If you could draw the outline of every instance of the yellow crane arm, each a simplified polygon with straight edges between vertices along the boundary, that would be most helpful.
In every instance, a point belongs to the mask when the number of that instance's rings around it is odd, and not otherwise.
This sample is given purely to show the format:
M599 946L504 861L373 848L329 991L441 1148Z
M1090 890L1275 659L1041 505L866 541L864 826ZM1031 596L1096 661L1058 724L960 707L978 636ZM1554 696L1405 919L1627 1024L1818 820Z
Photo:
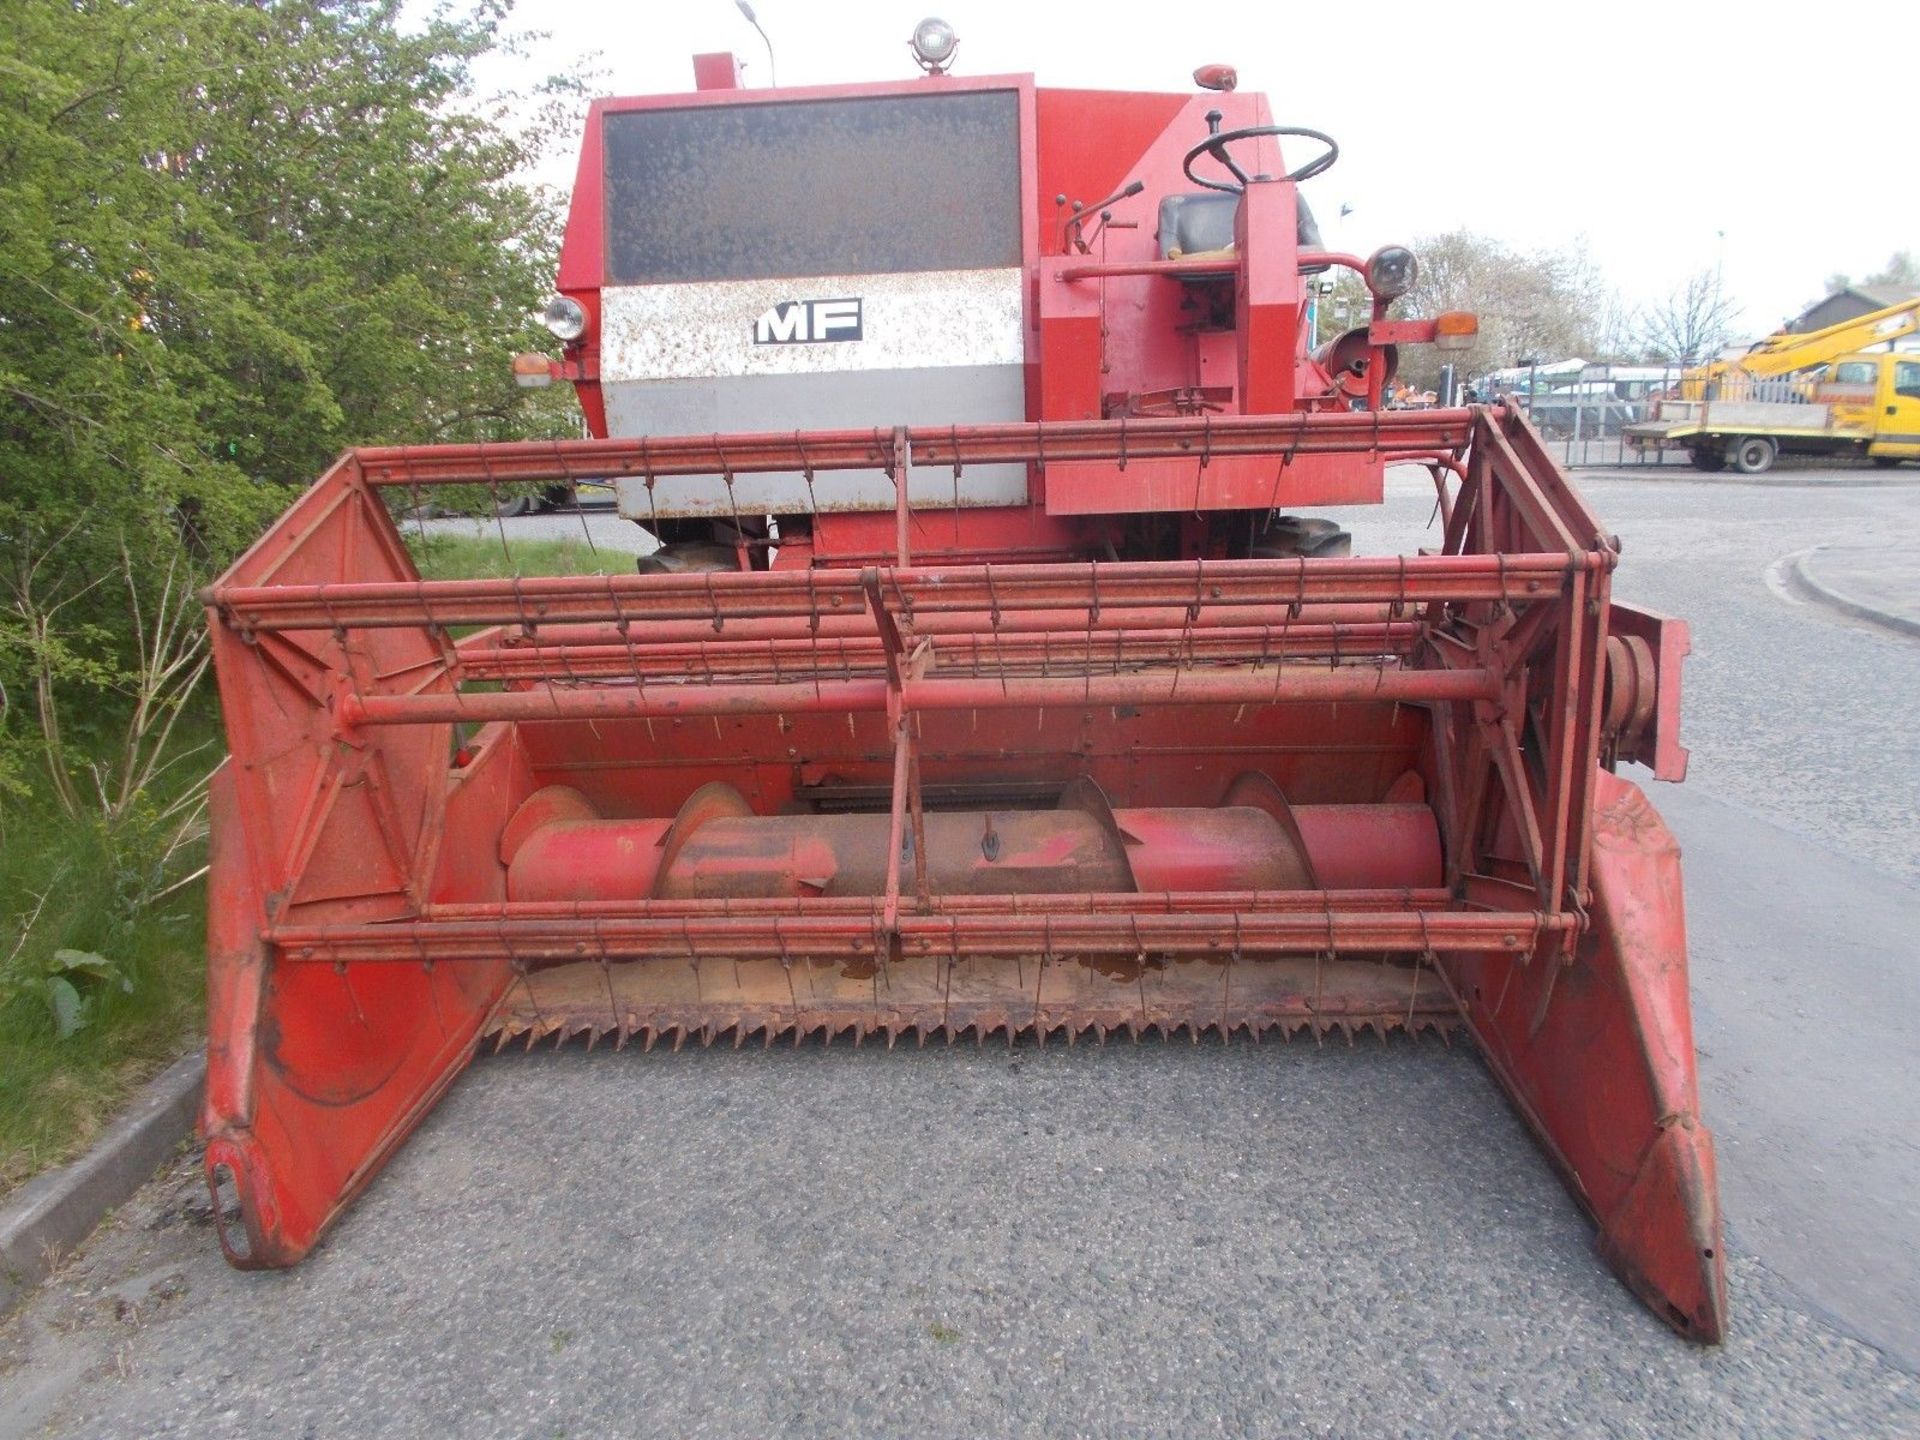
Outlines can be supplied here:
M1756 376L1768 377L1785 375L1827 363L1843 355L1883 343L1920 331L1920 296L1816 331L1798 334L1781 331L1768 336L1730 366Z

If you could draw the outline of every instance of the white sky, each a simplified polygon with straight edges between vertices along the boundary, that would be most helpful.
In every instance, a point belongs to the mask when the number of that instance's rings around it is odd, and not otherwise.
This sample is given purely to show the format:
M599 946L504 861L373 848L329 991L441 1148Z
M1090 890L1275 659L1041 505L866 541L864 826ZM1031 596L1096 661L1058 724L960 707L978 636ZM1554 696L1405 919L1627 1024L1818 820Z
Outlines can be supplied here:
M1071 5L1046 0L859 0L755 0L784 85L885 79L915 74L904 41L923 14L941 13L961 36L956 74L1034 73L1042 86L1189 91L1194 66L1220 60L1238 67L1241 89L1267 92L1277 121L1325 129L1342 143L1340 164L1306 188L1332 245L1355 250L1462 226L1527 249L1581 242L1628 303L1658 300L1694 271L1717 264L1750 332L1764 333L1817 297L1828 273L1870 274L1896 249L1920 250L1920 186L1913 181L1920 136L1920 1L1636 0L1573 4L1448 4L1441 0L1361 0L1313 6L1279 0L1117 0ZM515 76L598 65L605 93L640 94L692 89L691 54L731 48L747 62L747 83L765 84L766 49L729 0L521 0L516 27L551 32ZM541 178L571 186L572 153Z

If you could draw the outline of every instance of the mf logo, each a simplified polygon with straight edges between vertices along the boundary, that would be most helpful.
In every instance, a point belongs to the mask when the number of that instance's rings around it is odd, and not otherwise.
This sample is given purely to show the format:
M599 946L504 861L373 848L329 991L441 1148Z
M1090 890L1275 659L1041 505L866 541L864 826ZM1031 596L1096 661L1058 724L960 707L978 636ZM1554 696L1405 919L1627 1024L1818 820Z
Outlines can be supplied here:
M800 344L859 341L863 339L863 307L860 297L780 302L770 307L756 319L755 344Z

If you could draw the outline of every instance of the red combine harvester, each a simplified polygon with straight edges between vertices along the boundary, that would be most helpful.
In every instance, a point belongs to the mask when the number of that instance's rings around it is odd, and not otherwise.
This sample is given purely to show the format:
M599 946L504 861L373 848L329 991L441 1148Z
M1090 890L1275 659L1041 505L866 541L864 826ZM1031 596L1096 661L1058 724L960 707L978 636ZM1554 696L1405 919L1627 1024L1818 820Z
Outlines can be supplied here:
M952 34L932 21L915 35L923 75L902 83L746 91L730 56L698 57L696 93L601 101L590 112L550 323L564 352L520 361L523 379L573 382L597 440L353 450L207 593L232 759L215 782L206 1161L235 1265L286 1266L303 1256L487 1040L727 1041L859 1037L1344 1034L1466 1030L1582 1204L1620 1277L1663 1319L1698 1341L1722 1336L1726 1302L1712 1143L1698 1116L1678 847L1619 760L1682 778L1677 713L1686 628L1610 600L1618 547L1512 410L1383 408L1397 348L1470 336L1472 316L1393 319L1415 259L1395 246L1364 260L1324 249L1299 187L1338 153L1208 66L1194 95L1045 90L1026 76L951 78ZM430 485L564 484L617 476L621 508L665 543L634 575L422 582L386 503ZM1309 508L1380 502L1389 464L1430 471L1445 535L1434 552L1364 558ZM1316 347L1308 330L1316 278L1342 267L1366 279L1371 321Z

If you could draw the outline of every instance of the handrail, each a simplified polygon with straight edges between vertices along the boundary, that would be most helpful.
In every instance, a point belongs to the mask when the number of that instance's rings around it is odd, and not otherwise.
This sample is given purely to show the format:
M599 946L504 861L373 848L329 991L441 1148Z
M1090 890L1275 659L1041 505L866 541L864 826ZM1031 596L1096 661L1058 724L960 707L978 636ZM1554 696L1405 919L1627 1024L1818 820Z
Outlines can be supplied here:
M1102 262L1066 267L1054 273L1057 281L1068 284L1087 279L1134 276L1161 276L1169 278L1231 274L1238 270L1238 254L1227 253L1195 258ZM1303 250L1297 253L1297 268L1303 272L1337 265L1364 275L1366 266L1362 258L1342 252Z

